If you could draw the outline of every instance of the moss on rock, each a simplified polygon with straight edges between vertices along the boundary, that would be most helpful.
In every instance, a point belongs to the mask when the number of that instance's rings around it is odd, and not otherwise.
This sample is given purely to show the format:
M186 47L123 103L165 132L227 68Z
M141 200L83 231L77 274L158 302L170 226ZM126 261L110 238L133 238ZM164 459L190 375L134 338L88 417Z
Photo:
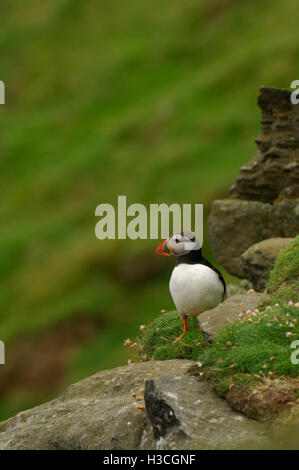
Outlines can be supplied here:
M267 286L267 290L272 296L272 300L285 301L292 299L298 300L299 294L299 234L295 239L286 246L276 261L273 270L271 271L269 280Z

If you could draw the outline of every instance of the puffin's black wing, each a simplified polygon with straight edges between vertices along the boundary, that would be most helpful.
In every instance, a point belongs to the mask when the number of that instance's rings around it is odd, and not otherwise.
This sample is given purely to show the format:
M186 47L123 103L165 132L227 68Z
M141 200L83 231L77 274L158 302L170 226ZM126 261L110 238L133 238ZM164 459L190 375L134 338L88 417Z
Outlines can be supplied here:
M226 284L222 274L219 270L215 267L206 259L202 256L201 257L201 264L205 265L214 270L217 274L220 281L222 282L224 290L223 296L223 300L224 300L226 293Z

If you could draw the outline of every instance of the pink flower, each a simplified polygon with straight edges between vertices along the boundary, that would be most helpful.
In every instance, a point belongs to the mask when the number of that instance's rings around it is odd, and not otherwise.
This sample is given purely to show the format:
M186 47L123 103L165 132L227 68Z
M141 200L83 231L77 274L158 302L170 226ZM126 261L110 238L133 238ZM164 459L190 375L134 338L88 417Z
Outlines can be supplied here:
M239 314L239 317L243 317L244 315L241 311Z
M293 335L292 334L291 332L290 332L286 332L285 334L287 338Z
M293 301L291 300L289 300L287 305L290 306L294 305Z

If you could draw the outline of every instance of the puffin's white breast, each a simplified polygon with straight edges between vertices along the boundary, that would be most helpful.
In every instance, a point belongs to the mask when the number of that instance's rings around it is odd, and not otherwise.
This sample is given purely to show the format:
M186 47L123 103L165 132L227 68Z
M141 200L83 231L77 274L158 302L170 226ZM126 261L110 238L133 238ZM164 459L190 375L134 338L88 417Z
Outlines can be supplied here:
M224 287L217 274L214 270L202 264L186 264L182 263L175 267L171 276L169 286L172 297L178 311L183 315L197 315L218 305L222 300L224 291Z

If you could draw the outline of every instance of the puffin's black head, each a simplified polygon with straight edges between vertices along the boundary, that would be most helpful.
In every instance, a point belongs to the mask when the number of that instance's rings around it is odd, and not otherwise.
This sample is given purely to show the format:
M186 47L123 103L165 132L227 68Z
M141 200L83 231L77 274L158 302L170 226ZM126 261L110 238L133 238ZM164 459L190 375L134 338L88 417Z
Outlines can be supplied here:
M201 247L200 243L192 232L184 230L184 231L176 233L166 240L159 245L156 251L156 254L163 255L169 255L180 256L185 255L194 250L199 250Z

